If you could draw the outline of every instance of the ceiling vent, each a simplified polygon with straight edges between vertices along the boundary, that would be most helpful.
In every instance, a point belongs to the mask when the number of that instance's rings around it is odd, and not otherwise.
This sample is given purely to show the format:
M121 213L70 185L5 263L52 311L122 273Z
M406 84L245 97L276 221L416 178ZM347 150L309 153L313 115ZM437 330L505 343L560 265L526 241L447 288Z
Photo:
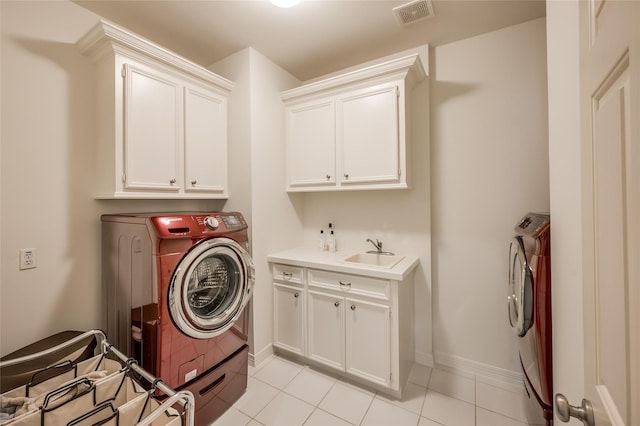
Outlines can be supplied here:
M431 0L415 0L406 4L393 8L393 10L399 22L405 26L413 23L434 16Z

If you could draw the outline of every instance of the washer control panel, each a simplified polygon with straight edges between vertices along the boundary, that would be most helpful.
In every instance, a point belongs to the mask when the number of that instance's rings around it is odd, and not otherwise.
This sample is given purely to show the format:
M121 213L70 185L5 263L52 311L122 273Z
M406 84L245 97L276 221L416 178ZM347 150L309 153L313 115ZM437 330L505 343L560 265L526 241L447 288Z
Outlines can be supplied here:
M543 232L550 224L550 215L541 213L527 213L518 223L514 229L519 235L525 235L530 236L535 238Z
M149 215L150 218L159 236L172 238L187 237L212 236L222 236L229 232L239 232L247 229L247 225L242 215L237 212L214 212L210 213L177 213L173 215L162 215L164 216Z

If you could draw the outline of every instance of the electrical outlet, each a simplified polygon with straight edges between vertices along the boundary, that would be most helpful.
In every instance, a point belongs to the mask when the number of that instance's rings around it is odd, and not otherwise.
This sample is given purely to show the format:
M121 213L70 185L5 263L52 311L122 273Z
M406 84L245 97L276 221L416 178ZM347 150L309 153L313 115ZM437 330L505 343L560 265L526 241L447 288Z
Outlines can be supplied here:
M36 249L32 248L27 249L20 249L19 253L20 263L20 270L36 268L37 264L36 260Z

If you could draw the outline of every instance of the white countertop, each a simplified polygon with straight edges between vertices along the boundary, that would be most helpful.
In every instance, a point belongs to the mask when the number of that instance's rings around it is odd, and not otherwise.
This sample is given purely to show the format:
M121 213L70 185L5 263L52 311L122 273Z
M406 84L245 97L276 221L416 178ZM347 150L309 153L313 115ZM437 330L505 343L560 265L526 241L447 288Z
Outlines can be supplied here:
M306 247L300 247L271 254L267 256L269 262L286 264L294 266L323 269L328 269L332 271L380 278L400 281L404 280L407 276L417 265L419 260L416 256L406 255L399 253L395 254L399 256L405 256L397 264L390 268L379 266L361 264L345 261L346 258L362 251L339 251L332 253Z

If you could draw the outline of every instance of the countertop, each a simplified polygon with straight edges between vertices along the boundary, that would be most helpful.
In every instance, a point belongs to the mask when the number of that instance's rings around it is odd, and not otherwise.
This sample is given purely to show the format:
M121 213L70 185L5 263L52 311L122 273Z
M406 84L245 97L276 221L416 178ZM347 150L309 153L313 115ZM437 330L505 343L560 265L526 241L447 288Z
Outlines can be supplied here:
M419 259L415 256L407 255L400 253L395 254L399 256L405 256L397 264L390 268L378 266L359 264L343 260L354 254L362 253L362 251L339 251L332 253L311 248L305 247L300 247L271 254L267 256L268 261L274 263L279 263L308 268L327 269L332 271L386 279L400 281L404 280L413 270L417 266Z

